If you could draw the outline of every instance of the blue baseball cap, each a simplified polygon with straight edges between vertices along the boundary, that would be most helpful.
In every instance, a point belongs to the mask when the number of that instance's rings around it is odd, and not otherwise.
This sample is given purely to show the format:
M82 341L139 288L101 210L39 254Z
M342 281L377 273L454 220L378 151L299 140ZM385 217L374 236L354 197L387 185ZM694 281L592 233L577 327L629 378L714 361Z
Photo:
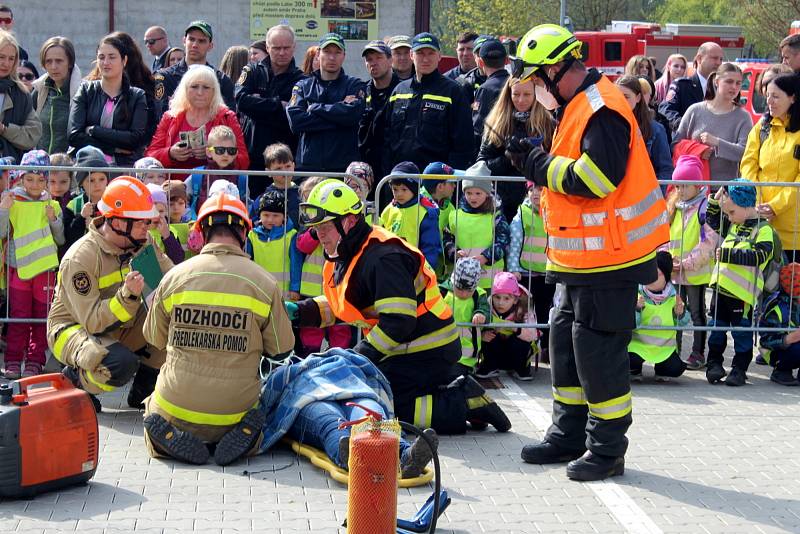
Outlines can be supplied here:
M327 33L320 38L319 45L320 50L331 44L338 46L341 50L346 51L345 42L341 35L334 33Z
M373 51L381 53L387 56L387 57L391 57L391 50L385 42L381 40L375 40L369 42L364 48L362 52L362 57L366 55L369 52Z
M505 59L507 56L507 52L505 48L499 40L491 38L482 43L479 49L479 57L482 59Z
M441 49L439 39L431 33L425 32L413 36L411 50L416 51L425 48L430 48L440 52Z
M464 176L464 170L457 170L442 162L431 162L425 168L422 174L429 175L443 175ZM423 179L423 185L428 192L433 192L438 184L456 180L448 180L434 179Z
M477 54L479 51L481 46L488 40L493 39L492 35L481 34L475 39L473 47L473 52Z

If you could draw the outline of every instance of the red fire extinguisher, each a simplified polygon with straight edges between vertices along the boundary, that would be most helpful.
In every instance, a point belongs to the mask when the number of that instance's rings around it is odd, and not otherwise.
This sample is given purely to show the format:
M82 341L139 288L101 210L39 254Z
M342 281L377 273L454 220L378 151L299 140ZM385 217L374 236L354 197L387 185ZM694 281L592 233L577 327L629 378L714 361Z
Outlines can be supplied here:
M382 415L355 403L347 403L348 406L356 406L364 410L368 415L363 419L341 423L340 428L353 426L350 442L347 529L348 534L392 534L396 532L397 518L397 497L399 462L399 447L400 427L396 420L383 420Z

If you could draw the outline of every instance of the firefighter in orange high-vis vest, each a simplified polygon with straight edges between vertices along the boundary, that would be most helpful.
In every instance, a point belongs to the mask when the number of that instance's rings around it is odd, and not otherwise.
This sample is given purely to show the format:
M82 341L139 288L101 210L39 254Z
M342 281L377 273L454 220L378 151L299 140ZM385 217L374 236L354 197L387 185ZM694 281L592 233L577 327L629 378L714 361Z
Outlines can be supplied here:
M520 41L517 57L512 59L513 77L523 81L533 79L538 103L556 112L558 124L549 154L526 139L510 139L505 153L527 178L544 188L541 201L547 236L547 282L560 284L555 312L550 323L550 354L553 391L553 422L542 442L524 446L522 457L526 462L540 464L571 461L567 467L567 477L577 480L598 480L622 474L628 441L625 434L633 419L627 349L635 322L638 283L644 285L656 280L655 250L670 239L664 202L637 123L622 93L603 74L580 63L581 43L569 31L557 25L547 24L534 27Z
M71 246L61 261L54 298L47 321L48 344L56 359L65 365L63 373L79 387L91 394L97 411L101 409L100 401L93 395L115 390L134 378L128 397L128 404L136 409L153 390L160 367L164 360L164 352L148 346L142 334L145 312L141 296L144 285L143 275L131 270L130 263L133 256L152 240L148 233L153 218L159 216L147 187L135 177L120 176L109 183L97 205L102 217L95 218L88 226L87 233ZM153 248L162 273L168 271L174 264L157 248Z
M503 433L512 426L501 408L488 397L482 387L472 377L460 376L452 380L454 365L460 358L461 348L452 312L441 297L435 275L418 249L382 228L368 224L364 218L361 201L355 192L340 180L330 179L316 185L300 208L301 224L313 227L324 249L323 296L286 304L290 316L302 326L330 326L338 319L361 328L364 336L354 350L370 359L388 379L393 392L395 412L399 419L423 428L432 426L438 433L453 434L465 432L469 421L480 427L490 424Z
M167 350L166 359L153 394L146 400L144 423L145 441L149 454L154 457L167 456L192 464L204 464L210 456L207 444L215 444L214 461L219 465L227 465L247 454L254 453L261 440L265 414L258 406L261 389L259 366L263 354L280 359L290 352L294 344L292 328L282 303L282 288L272 275L250 259L244 248L252 225L243 202L231 195L221 193L212 196L202 204L194 230L202 232L205 244L199 254L178 265L164 277L156 291L143 328L145 338L154 346Z

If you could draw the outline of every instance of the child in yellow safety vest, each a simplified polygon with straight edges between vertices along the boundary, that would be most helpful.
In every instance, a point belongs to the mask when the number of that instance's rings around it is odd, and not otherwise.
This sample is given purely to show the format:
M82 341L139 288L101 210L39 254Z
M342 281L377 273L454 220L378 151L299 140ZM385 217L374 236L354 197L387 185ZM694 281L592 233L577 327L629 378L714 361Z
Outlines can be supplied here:
M761 333L759 341L760 351L766 363L774 368L770 376L770 380L781 385L797 387L800 383L795 372L800 366L800 263L793 262L783 266L780 271L780 289L766 300L763 307L764 312L761 316L760 324L761 328L784 329Z
M422 180L423 187L422 194L431 198L439 208L439 233L443 243L444 230L448 223L450 214L456 210L452 200L457 184L456 176L464 176L464 171L455 169L442 162L434 162L427 165L423 172L427 177ZM444 260L444 248L442 247L438 264L435 271L438 279L443 280L453 271L453 263ZM446 176L453 176L452 180L445 179Z
M150 192L154 206L160 215L156 218L154 218L149 231L154 243L161 251L165 253L174 264L179 264L185 259L183 250L181 244L177 238L172 232L169 223L169 216L168 199L166 194L161 185L151 183L146 185Z
M307 228L298 235L296 241L296 247L303 256L303 262L301 276L300 294L302 299L317 297L323 295L322 278L323 267L325 260L323 248L318 239L314 228ZM304 357L310 354L320 352L323 341L327 338L328 348L352 348L353 328L347 324L335 324L325 328L301 326L296 336L295 353L299 356ZM300 197L303 202L307 201L312 189L327 178L314 176L304 180L299 189ZM352 170L348 168L347 174L351 174Z
M435 270L438 265L441 248L441 238L439 232L439 210L437 205L430 199L419 194L420 180L415 177L396 177L391 179L391 184L393 199L391 203L383 209L380 218L380 225L402 238L411 245L418 248L422 252L431 268ZM392 170L391 174L419 174L419 170L413 162L405 161L396 165Z
M682 375L686 368L686 363L680 359L675 333L671 330L661 329L647 329L648 325L670 327L688 325L689 315L680 296L671 282L673 259L669 252L661 251L656 253L657 279L652 283L639 286L639 295L636 307L636 328L633 332L631 341L628 346L631 380L641 381L643 364L646 361L654 364L656 381L665 382L672 378Z
M474 257L482 264L483 271L479 286L485 289L492 287L492 279L495 274L504 271L504 260L510 237L509 226L500 209L495 203L491 182L469 178L465 178L462 182L463 197L457 210L450 213L444 233L444 249L445 257L449 262L461 257ZM466 171L466 176L473 176L490 174L484 162L479 162Z
M479 262L473 258L462 258L457 261L450 279L439 284L440 291L445 301L452 310L454 319L459 329L459 335L461 347L461 357L455 365L454 376L474 373L478 360L481 348L481 331L474 326L485 324L490 312L487 295L484 289L477 287L481 274L481 267ZM469 323L473 326L465 326L464 323Z
M58 202L52 199L46 190L47 172L34 170L16 172L17 185L10 190L3 193L0 202L0 238L9 237L7 256L9 272L9 289L10 317L18 319L31 318L46 319L56 280L56 274L59 264L56 246L64 243L64 229L61 208ZM45 350L47 346L45 325L41 323L13 322L8 325L5 356L5 375L9 380L40 374L46 361ZM49 166L51 161L44 150L33 150L23 155L20 165Z
M529 381L533 379L530 367L531 360L538 350L537 342L538 334L536 328L508 326L495 328L483 329L482 338L483 343L481 360L475 374L478 378L487 378L499 375L499 370L508 370L513 377L523 381ZM491 323L534 323L534 316L530 313L528 295L511 272L500 272L495 275L492 286L490 302L491 314Z
M710 285L714 290L711 300L711 319L708 325L726 327L750 327L752 323L753 309L757 303L764 287L764 272L776 251L774 230L756 211L756 190L747 179L737 179L737 184L720 188L709 202L706 216L708 224L724 238L716 253L717 264L712 271ZM734 344L734 355L730 374L725 381L726 386L743 386L746 381L746 372L753 356L753 337L750 331L730 331ZM716 330L709 333L706 378L712 384L720 382L726 375L723 365L723 353L727 345L727 336L725 330Z
M294 227L291 219L286 216L286 203L284 195L280 191L270 190L261 195L258 208L259 222L248 234L246 250L253 260L268 272L274 276L283 292L285 300L295 301L300 299L300 292L302 264L302 257L296 246L296 239L297 231Z
M709 284L714 263L714 254L720 240L718 234L705 222L708 202L708 188L700 185L682 184L673 188L668 199L668 213L670 217L670 243L662 248L669 252L673 259L672 280L689 311L694 326L706 326L706 289ZM694 155L683 155L678 158L672 177L676 181L703 180L703 164L699 157ZM703 330L695 330L693 334L692 351L686 361L687 369L695 370L705 368L705 352L707 332ZM677 352L681 354L683 331L677 331Z
M188 200L188 194L185 182L178 180L167 180L161 185L166 194L169 204L169 221L170 229L179 242L184 253L184 260L191 257L195 254L189 247L189 237L197 215L191 210Z
M531 297L536 317L547 322L552 307L556 284L546 283L545 278L547 258L546 254L547 236L540 210L541 187L536 185L531 181L527 181L527 195L510 225L510 242L507 263L507 270L515 275L522 286L527 289ZM541 361L549 363L549 329L543 329L540 342L541 348Z

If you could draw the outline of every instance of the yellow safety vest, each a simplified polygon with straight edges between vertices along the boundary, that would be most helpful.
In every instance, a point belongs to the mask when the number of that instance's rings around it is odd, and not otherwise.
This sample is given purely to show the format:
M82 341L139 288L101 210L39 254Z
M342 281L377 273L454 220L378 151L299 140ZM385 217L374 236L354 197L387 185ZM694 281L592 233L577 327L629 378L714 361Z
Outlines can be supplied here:
M53 200L45 201L17 201L13 203L9 211L9 218L13 231L13 239L17 269L19 278L25 280L33 279L38 274L58 268L59 264L57 247L53 238L45 210L46 205L52 206L58 216L62 213L59 203Z
M724 292L752 306L756 304L758 298L763 290L764 284L763 272L767 264L772 259L768 258L767 261L757 266L738 265L720 262L714 269L711 276L710 284ZM753 250L753 243L760 241L768 241L773 243L773 228L767 223L754 228L749 238L737 237L739 225L733 224L730 229L720 248L740 250Z
M278 239L267 241L262 241L253 229L248 235L252 248L254 261L268 272L273 275L282 291L289 291L290 281L290 250L292 243L292 239L297 233L296 229L291 229Z
M161 252L165 252L165 245L162 237L159 230L155 229L156 228L152 228L148 230L152 238L154 244L158 247Z
M176 223L170 224L170 229L171 231L179 242L184 252L184 260L188 259L196 254L190 250L188 246L188 238L190 226L195 223Z
M315 297L323 294L322 281L322 274L325 261L322 244L319 244L311 254L307 255L304 260L302 270L300 291L301 295L308 297Z
M492 247L494 239L494 217L492 213L480 213L472 214L459 209L450 213L448 224L449 231L455 235L455 242L457 249L465 251L469 257L477 257L485 250ZM493 275L504 270L504 261L500 259L492 263L488 263L483 266L483 270L478 286L486 289L491 288Z
M701 227L699 219L696 212L689 218L688 222L684 228L682 213L679 209L675 215L670 228L670 240L669 251L673 258L681 260L688 256L695 247L700 243L701 233ZM689 272L684 270L685 277L689 285L707 285L710 281L714 263L710 262L696 271Z
M530 205L523 204L519 207L524 237L523 245L520 257L520 266L527 270L541 273L545 273L547 259L546 254L547 236L543 220L540 214L534 211Z
M641 311L641 320L640 325L633 332L631 341L628 348L628 352L636 354L648 362L655 364L660 363L668 359L677 349L676 335L674 330L658 330L646 329L646 326L676 326L673 312L677 298L673 295L660 304L645 302L645 306Z
M473 326L458 326L459 323L471 323L476 310L478 299L486 295L486 291L478 287L472 297L465 299L460 299L456 297L453 291L448 291L444 298L444 302L453 310L453 316L458 327L461 347L461 359L457 362L467 367L475 367L477 364L477 358L481 348L481 336L479 331Z
M407 208L400 208L392 204L386 207L383 211L380 218L381 226L400 237L413 246L419 247L419 228L423 218L427 215L427 211L417 203Z

